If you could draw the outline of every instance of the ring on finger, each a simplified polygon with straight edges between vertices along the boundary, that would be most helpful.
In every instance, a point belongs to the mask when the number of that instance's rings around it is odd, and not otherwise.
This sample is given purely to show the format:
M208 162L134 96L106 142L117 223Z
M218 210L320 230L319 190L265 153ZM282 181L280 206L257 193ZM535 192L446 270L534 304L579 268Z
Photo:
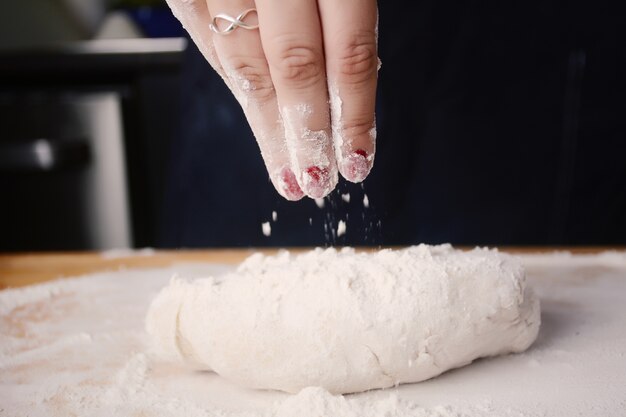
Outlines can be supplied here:
M234 17L224 13L217 14L212 20L211 24L209 26L212 31L217 34L226 35L232 33L235 29L239 27L247 30L251 30L258 29L259 25L257 24L250 24L243 21L249 13L257 13L257 9L253 8L242 11L238 16ZM219 20L223 20L229 23L223 30L218 27Z

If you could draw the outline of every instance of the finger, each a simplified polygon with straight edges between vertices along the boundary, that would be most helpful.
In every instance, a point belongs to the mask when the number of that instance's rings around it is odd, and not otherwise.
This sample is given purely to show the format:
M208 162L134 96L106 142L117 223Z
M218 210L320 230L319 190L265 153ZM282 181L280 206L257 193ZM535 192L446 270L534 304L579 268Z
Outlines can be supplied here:
M337 170L330 132L330 119L321 29L316 0L257 0L261 38L278 100L280 113L284 122L286 140L295 174L302 189L309 196L315 198L323 197L333 190L337 182Z
M229 82L215 51L212 38L213 34L210 29L207 22L211 21L210 15L206 3L202 0L166 0L173 13L183 26L188 32L191 38L205 58L209 63L230 87Z
M378 64L376 31L377 25L377 9L375 0L319 0L319 7L322 24L326 57L326 67L330 96L333 139L340 173L349 181L362 182L370 172L374 160L376 132L375 125L375 102Z
M276 94L262 46L258 30L250 30L235 26L231 33L225 34L213 34L213 42L231 89L241 105L255 135L272 182L279 193L289 200L299 200L304 194L298 184L291 165L277 103ZM254 8L254 0L206 0L211 16L226 15L235 19L246 11ZM256 24L256 13L252 11L241 17L243 23ZM217 17L214 22L220 31L227 28L232 22ZM207 27L210 21L206 21Z

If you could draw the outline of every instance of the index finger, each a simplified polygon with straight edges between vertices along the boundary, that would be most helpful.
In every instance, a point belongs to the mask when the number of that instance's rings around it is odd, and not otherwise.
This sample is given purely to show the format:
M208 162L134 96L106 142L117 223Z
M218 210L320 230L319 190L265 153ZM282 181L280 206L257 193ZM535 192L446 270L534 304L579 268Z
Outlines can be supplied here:
M333 140L339 169L343 177L352 182L362 182L370 172L374 160L376 132L375 125L375 104L378 62L377 49L377 9L375 0L319 0L319 7L322 24L326 59L326 67L330 97Z

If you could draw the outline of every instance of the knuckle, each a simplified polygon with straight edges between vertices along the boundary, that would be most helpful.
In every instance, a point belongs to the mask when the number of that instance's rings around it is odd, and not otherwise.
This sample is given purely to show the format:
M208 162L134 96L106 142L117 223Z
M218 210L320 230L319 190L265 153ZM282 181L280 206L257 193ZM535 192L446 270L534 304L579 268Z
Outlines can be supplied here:
M260 102L268 101L273 98L275 93L269 70L266 64L260 60L253 59L245 57L231 57L229 66L228 75L234 85L240 92L253 99Z
M276 68L278 76L283 82L291 84L294 87L308 87L316 83L322 78L324 73L323 64L323 53L314 47L305 43L285 42L279 50L276 60Z
M340 48L339 55L337 59L337 67L342 82L353 83L359 83L369 80L376 75L377 69L377 50L375 34L371 33L354 34L346 40Z
M348 136L353 137L369 136L374 126L371 118L365 117L359 117L357 118L352 118L345 120L342 124L341 128Z

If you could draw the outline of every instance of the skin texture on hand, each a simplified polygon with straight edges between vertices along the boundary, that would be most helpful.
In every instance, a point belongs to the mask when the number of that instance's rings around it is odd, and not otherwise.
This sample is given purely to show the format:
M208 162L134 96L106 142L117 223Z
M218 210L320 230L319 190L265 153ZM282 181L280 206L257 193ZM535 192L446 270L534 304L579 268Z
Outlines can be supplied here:
M307 196L314 198L324 197L336 187L339 173L350 182L361 182L368 176L374 162L376 135L374 111L378 68L377 45L377 8L374 0L169 0L168 4L212 67L219 73L241 105L254 133L273 185L284 198L295 201ZM251 12L241 20L251 24L259 23L259 30L237 28L227 35L213 33L210 28L213 16L224 14L234 17L253 7L258 13ZM225 29L230 22L217 20L218 29Z

